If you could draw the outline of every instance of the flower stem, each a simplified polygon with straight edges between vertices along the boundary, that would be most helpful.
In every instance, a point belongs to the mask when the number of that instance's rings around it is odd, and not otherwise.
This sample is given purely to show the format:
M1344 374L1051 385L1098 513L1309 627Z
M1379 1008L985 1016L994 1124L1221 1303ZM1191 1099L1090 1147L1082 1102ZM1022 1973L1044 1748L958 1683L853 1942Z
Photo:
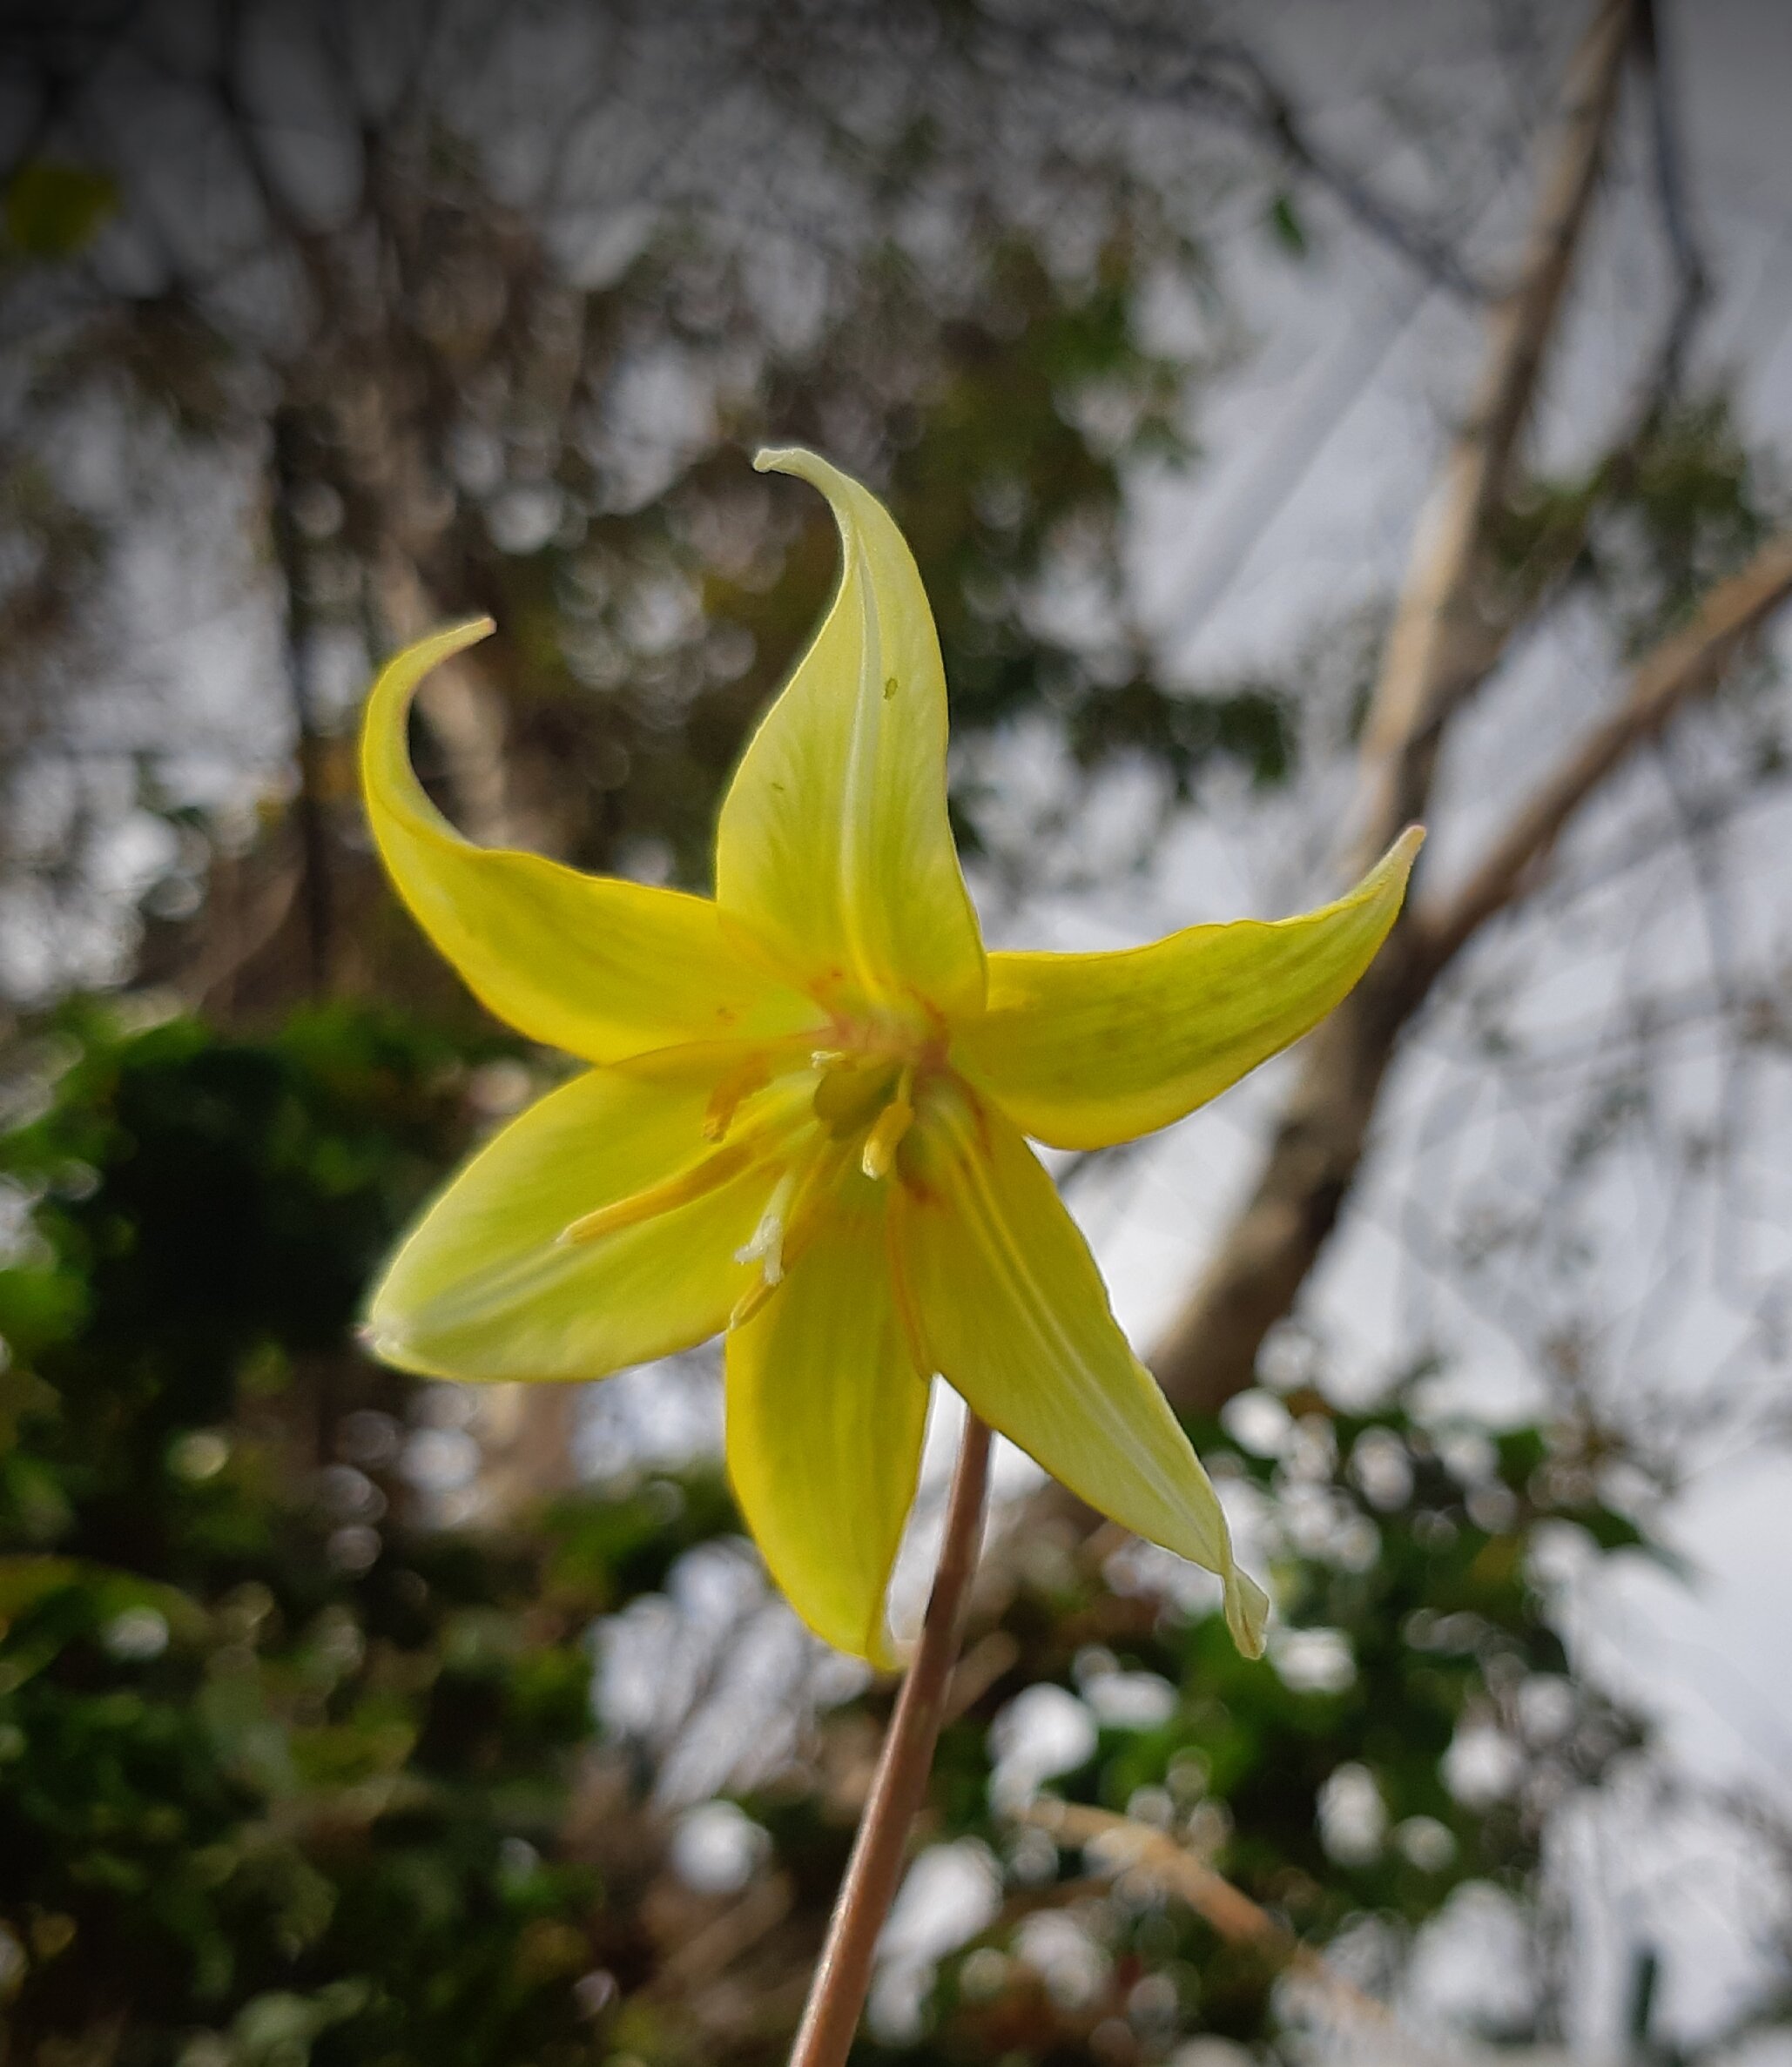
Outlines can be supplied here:
M897 1890L910 1828L922 1799L944 1715L948 1678L957 1653L964 1605L980 1543L991 1434L968 1410L948 1500L944 1538L920 1643L899 1694L790 2060L790 2067L843 2067L867 1993L876 1940Z

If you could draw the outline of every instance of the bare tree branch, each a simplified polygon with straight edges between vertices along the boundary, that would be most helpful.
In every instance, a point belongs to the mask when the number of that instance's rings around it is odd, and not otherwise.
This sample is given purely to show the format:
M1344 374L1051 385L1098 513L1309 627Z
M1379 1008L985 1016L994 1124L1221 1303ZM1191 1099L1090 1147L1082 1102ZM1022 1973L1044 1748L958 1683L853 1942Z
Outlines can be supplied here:
M1522 805L1465 884L1438 910L1420 909L1413 923L1420 953L1433 973L1440 971L1483 925L1525 894L1575 812L1633 751L1657 735L1684 704L1713 690L1738 650L1792 594L1792 533L1780 533L1765 543L1747 567L1711 592L1693 623L1657 647L1635 670L1628 695L1616 710L1591 729Z
M1429 521L1422 525L1391 631L1365 737L1363 773L1365 804L1357 858L1372 860L1427 805L1444 726L1454 709L1484 681L1505 646L1504 629L1486 612L1484 592L1492 525L1503 505L1548 346L1553 338L1593 193L1634 16L1634 0L1601 0L1571 65L1525 252L1514 286L1493 314L1483 370L1472 403L1446 462Z
M1694 332L1711 296L1712 279L1695 235L1687 191L1679 114L1659 10L1654 0L1644 0L1639 10L1638 46L1647 77L1654 181L1662 230L1675 269L1677 286L1674 301L1658 353L1654 384L1664 401L1676 397L1682 385L1686 359Z
M1445 726L1496 664L1515 625L1492 608L1488 593L1493 538L1588 212L1635 22L1635 0L1600 0L1568 68L1523 259L1512 291L1494 313L1476 399L1453 444L1428 519L1422 523L1367 725L1360 762L1357 858L1376 854L1429 806ZM1424 996L1433 974L1409 921L1398 927L1368 979L1313 1039L1255 1190L1196 1289L1160 1344L1153 1363L1169 1395L1183 1405L1212 1409L1251 1382L1257 1351L1268 1330L1288 1311L1330 1234L1359 1167L1371 1118L1399 1031Z
M1099 1808L1044 1798L1021 1813L1018 1819L1047 1832L1061 1844L1093 1848L1106 1869L1114 1874L1129 1871L1174 1893L1228 1942L1253 1948L1274 1965L1312 1984L1330 2006L1386 2034L1394 2024L1386 2006L1364 1993L1272 1915L1166 1831Z
M1398 254L1433 286L1469 302L1487 300L1490 288L1466 267L1450 238L1393 203L1317 142L1307 129L1292 98L1255 53L1229 39L1215 49L1221 68L1189 81L1190 92L1267 134L1292 169L1324 190L1366 232ZM1228 64L1237 75L1237 82L1224 76Z
M294 508L298 481L294 454L295 426L289 413L276 415L272 441L269 528L286 591L286 649L287 686L294 730L299 784L294 806L299 838L308 986L313 999L329 995L333 973L335 900L333 892L331 843L325 818L326 750L317 723L311 677L311 589L301 535Z
M1030 66L1048 63L1068 73L1085 74L1108 37L1130 93L1158 102L1197 106L1273 149L1290 172L1327 193L1361 229L1397 255L1427 284L1470 304L1486 301L1492 290L1465 265L1449 228L1398 204L1315 138L1296 99L1257 53L1232 37L1203 37L1190 40L1179 26L1146 20L1130 22L1123 37L1115 37L1112 12L1098 8L1067 9L1050 30L1022 30L991 20L983 31L993 45L1006 40L1019 49Z

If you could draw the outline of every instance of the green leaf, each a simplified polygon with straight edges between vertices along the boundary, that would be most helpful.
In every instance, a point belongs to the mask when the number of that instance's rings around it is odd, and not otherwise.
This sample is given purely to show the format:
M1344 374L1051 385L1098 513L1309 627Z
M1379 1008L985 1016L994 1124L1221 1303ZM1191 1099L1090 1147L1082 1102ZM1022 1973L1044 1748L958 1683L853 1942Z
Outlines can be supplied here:
M73 257L84 249L118 206L118 191L111 176L87 167L51 159L36 159L22 166L7 185L3 203L3 219L8 241L21 253L34 259L54 260Z
M1310 253L1309 236L1290 194L1284 189L1274 196L1266 212L1266 222L1273 238L1289 255L1303 259Z

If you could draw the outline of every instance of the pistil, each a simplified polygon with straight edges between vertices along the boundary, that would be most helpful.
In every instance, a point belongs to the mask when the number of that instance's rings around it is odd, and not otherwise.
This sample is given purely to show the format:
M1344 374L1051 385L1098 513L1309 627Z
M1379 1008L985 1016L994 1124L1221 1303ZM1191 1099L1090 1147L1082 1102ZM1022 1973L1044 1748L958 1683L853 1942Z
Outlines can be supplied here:
M731 1317L731 1327L742 1326L763 1308L808 1244L842 1172L844 1160L839 1149L824 1145L790 1168L779 1181L752 1239L736 1256L741 1263L761 1260L761 1273L738 1301ZM760 1248L761 1238L775 1222L776 1234Z
M767 1286L775 1286L784 1276L783 1250L787 1214L799 1173L794 1166L781 1175L751 1238L736 1254L736 1261L742 1263L761 1262L763 1278Z

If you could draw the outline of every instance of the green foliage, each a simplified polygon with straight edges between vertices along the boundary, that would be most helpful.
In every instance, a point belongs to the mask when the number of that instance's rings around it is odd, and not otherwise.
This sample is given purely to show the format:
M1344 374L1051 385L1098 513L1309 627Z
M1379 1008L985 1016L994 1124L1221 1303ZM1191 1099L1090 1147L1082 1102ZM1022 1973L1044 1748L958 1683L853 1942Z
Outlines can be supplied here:
M382 1016L339 1011L301 1017L269 1041L227 1040L184 1020L122 1035L95 1013L70 1013L37 1047L33 1070L57 1073L47 1110L0 1143L0 1170L30 1212L0 1278L13 1439L0 1456L0 1966L13 2061L108 2057L125 2067L301 2067L301 2063L569 2061L586 2055L574 1982L591 1967L603 1894L589 1868L553 1862L574 1753L591 1734L584 1631L593 1613L658 1578L682 1545L733 1522L724 1496L697 1485L675 1527L645 1496L594 1511L575 1503L536 1546L506 1551L416 1525L393 1465L412 1389L356 1359L347 1340L367 1273L421 1193L464 1144L467 1071L488 1054ZM356 1431L365 1471L341 1462L341 1430Z
M1296 259L1304 259L1310 252L1310 242L1303 217L1293 196L1284 190L1273 195L1267 210L1265 220L1272 238L1287 255Z
M1169 775L1173 798L1186 803L1200 774L1216 762L1227 762L1247 771L1258 787L1272 786L1289 777L1295 753L1295 734L1289 700L1277 683L1249 681L1224 691L1203 694L1169 692L1149 678L1139 678L1081 699L1068 715L1072 751L1081 766L1096 768L1129 751Z
M1635 1524L1601 1500L1560 1437L1528 1426L1500 1433L1430 1424L1405 1397L1364 1415L1336 1414L1314 1393L1281 1404L1256 1393L1236 1418L1191 1431L1217 1478L1249 1485L1267 1518L1280 1617L1268 1660L1243 1660L1214 1614L1167 1612L1149 1594L1108 1592L1066 1565L1021 1594L1007 1619L1020 1643L1015 1666L942 1750L942 1834L979 1836L1009 1863L1006 1918L947 1967L934 1991L928 2042L916 2049L864 2049L867 2060L1041 2063L1119 2056L1155 2061L1187 2030L1259 2042L1277 2027L1270 1994L1277 1963L1256 1945L1232 1942L1162 1892L1097 1902L1074 1855L1047 1875L988 1804L988 1717L1021 1687L1052 1679L1101 1714L1123 1714L1122 1688L1145 1693L1135 1720L1103 1726L1088 1760L1052 1783L1054 1792L1169 1829L1310 1945L1368 1919L1396 1952L1465 1886L1491 1883L1522 1906L1534 1886L1545 1819L1640 1740L1636 1720L1571 1675L1533 1561L1540 1538L1571 1528L1608 1551L1640 1545ZM996 1959L1026 1917L1062 1905L1096 1938L1102 1981L1081 2000L1066 2003L1025 1963ZM1165 1976L1175 1991L1133 1992L1147 1973Z
M1627 582L1640 590L1642 601L1631 603L1624 630L1632 650L1639 650L1685 620L1702 596L1719 580L1737 570L1773 528L1784 495L1741 441L1728 399L1721 394L1673 409L1651 428L1633 456L1613 468L1609 512L1594 543L1597 563L1607 582L1621 594Z
M0 1286L10 1439L0 1457L0 1973L14 2061L76 2059L101 2046L124 2067L349 2067L424 2060L474 2067L589 2057L595 2005L644 2060L691 2058L677 2008L656 1995L637 1886L569 1840L576 1759L594 1742L585 1634L594 1618L664 1587L681 1555L738 1526L725 1490L704 1472L563 1503L529 1543L502 1545L422 1525L396 1462L423 1395L349 1346L362 1285L394 1232L466 1140L468 1072L504 1052L359 1011L307 1013L267 1040L225 1039L185 1020L126 1034L98 1011L72 1008L37 1040L15 1087L44 1108L0 1141L0 1174L20 1212ZM1107 1720L1061 1794L1170 1826L1304 1937L1320 1943L1364 1916L1408 1936L1470 1881L1526 1894L1546 1813L1636 1738L1633 1723L1571 1678L1533 1576L1538 1531L1572 1525L1609 1550L1639 1540L1558 1440L1432 1428L1405 1400L1357 1417L1254 1395L1244 1413L1195 1432L1218 1474L1250 1482L1267 1516L1285 1628L1268 1663L1240 1660L1216 1619L1041 1547L994 1633L1012 1660L943 1741L933 1790L936 1835L980 1839L1011 1867L1007 1918L941 1974L920 2050L863 2045L867 2059L1072 2061L1127 2008L1143 2061L1189 2029L1257 2038L1271 2028L1270 1965L1173 1903L1110 1901L1048 1846L1045 1872L991 1805L992 1724L1018 1691L1053 1680ZM752 1802L800 1912L817 1918L830 1901L849 1835L816 1772L800 1766ZM1024 1914L1061 1902L1102 1938L1105 1979L1087 2001L1058 2000L1023 1963L988 1961ZM1480 1795L1445 1778L1452 1745L1476 1727L1510 1748L1514 1771ZM1353 1836L1337 1811L1340 1772L1378 1809ZM771 2061L781 2035L755 2021L728 2057ZM832 1715L829 1740L859 1742L877 1695ZM1125 1683L1151 1697L1131 1719L1103 1694Z
M1497 538L1506 609L1522 609L1552 585L1566 582L1595 593L1609 614L1625 653L1634 656L1682 623L1715 583L1737 571L1786 513L1786 484L1743 446L1728 396L1720 392L1665 409L1583 475L1531 479L1503 515Z
M675 1585L677 1559L738 1525L720 1480L701 1471L563 1503L527 1542L488 1542L423 1525L398 1463L430 1394L359 1360L350 1334L367 1272L425 1189L466 1144L468 1073L502 1052L365 1012L307 1013L267 1040L225 1039L184 1020L125 1034L98 1012L71 1009L38 1040L16 1088L43 1105L0 1142L17 1226L0 1283L7 1444L0 1454L0 1952L12 2063L113 2058L123 2067L487 2067L589 2058L594 2038L651 2063L774 2062L787 2034L775 2016L694 2039L684 2004L655 1986L660 1961L712 1911L661 1880L655 1909L626 1842L578 1842L577 1762L595 1747L586 1634L596 1618ZM980 1841L1008 1870L1004 1917L941 1972L919 2046L861 2045L867 2061L1061 2063L1110 2056L1155 2061L1191 2030L1262 2041L1273 2029L1272 1963L1160 1895L1123 1898L991 1804L1002 1714L1014 1695L1047 1681L1101 1720L1088 1758L1052 1783L1062 1795L1169 1827L1311 1943L1370 1919L1398 1946L1472 1882L1527 1899L1546 1816L1637 1739L1634 1723L1570 1675L1534 1572L1539 1536L1568 1526L1609 1551L1640 1540L1561 1436L1435 1427L1404 1397L1365 1416L1256 1394L1196 1441L1262 1507L1283 1622L1268 1662L1242 1661L1213 1613L1041 1541L994 1631L1007 1662L945 1736L933 1785L933 1835ZM877 1692L826 1717L819 1762L799 1761L747 1806L771 1835L801 1971L851 1835L825 1775L862 1751L886 1696ZM1008 1955L1027 1916L1063 1906L1099 1942L1098 1983L1075 2000ZM1478 1793L1450 1764L1476 1733L1504 1759Z

